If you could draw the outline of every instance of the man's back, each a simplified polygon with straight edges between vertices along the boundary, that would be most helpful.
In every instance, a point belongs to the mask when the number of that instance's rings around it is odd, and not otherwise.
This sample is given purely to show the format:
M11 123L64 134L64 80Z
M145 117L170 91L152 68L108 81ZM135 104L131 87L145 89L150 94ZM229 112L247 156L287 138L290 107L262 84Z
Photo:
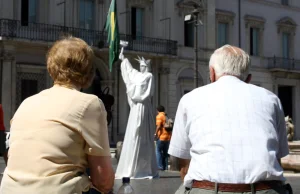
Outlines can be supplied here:
M191 158L190 168L185 178L186 184L192 180L205 180L222 183L252 183L262 180L284 180L282 173L282 169L277 159L288 154L288 149L286 143L286 139L279 139L285 136L285 123L279 99L272 93L262 88L243 82L237 78L232 76L223 76L216 82L197 89L184 96L180 102L174 127L183 127L183 130L174 130L172 140L176 141L177 138L187 138L186 145L176 145L171 143L169 152L176 152L183 149L186 154L184 158Z

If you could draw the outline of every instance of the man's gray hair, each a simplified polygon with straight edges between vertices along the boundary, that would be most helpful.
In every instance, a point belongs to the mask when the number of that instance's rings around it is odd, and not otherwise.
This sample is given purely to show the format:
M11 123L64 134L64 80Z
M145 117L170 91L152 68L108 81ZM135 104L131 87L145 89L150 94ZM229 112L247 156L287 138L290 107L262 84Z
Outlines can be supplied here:
M216 50L215 50L210 59L209 65L214 68L217 77L218 76L225 75L229 75L236 76L243 80L245 80L247 77L249 73L250 69L250 58L248 54L246 52L239 48L229 45L224 45L224 46Z

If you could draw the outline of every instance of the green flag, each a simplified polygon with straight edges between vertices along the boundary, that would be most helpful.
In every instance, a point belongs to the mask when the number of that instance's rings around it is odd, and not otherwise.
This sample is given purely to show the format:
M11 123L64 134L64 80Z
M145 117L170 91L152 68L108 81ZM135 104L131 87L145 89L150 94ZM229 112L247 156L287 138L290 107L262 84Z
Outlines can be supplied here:
M105 28L108 33L108 40L107 40L109 44L109 68L111 72L112 70L112 66L114 62L118 60L120 39L119 30L118 25L116 0L112 0L111 3L108 14L106 22L106 26Z

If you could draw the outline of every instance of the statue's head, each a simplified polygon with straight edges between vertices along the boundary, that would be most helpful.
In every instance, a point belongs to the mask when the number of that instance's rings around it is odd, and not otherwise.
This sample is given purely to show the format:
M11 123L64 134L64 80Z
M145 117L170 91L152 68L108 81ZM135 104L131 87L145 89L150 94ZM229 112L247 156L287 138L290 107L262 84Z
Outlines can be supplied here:
M145 73L145 72L149 72L150 65L150 61L152 60L146 60L142 57L141 59L138 55L138 59L136 59L140 64L140 72Z

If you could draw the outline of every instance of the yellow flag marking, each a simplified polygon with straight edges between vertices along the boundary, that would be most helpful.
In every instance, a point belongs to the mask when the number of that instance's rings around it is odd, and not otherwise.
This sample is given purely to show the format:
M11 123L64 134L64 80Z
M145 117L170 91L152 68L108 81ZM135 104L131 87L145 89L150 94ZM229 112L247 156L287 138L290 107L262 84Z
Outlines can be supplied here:
M111 12L111 40L114 41L115 26L115 12Z

